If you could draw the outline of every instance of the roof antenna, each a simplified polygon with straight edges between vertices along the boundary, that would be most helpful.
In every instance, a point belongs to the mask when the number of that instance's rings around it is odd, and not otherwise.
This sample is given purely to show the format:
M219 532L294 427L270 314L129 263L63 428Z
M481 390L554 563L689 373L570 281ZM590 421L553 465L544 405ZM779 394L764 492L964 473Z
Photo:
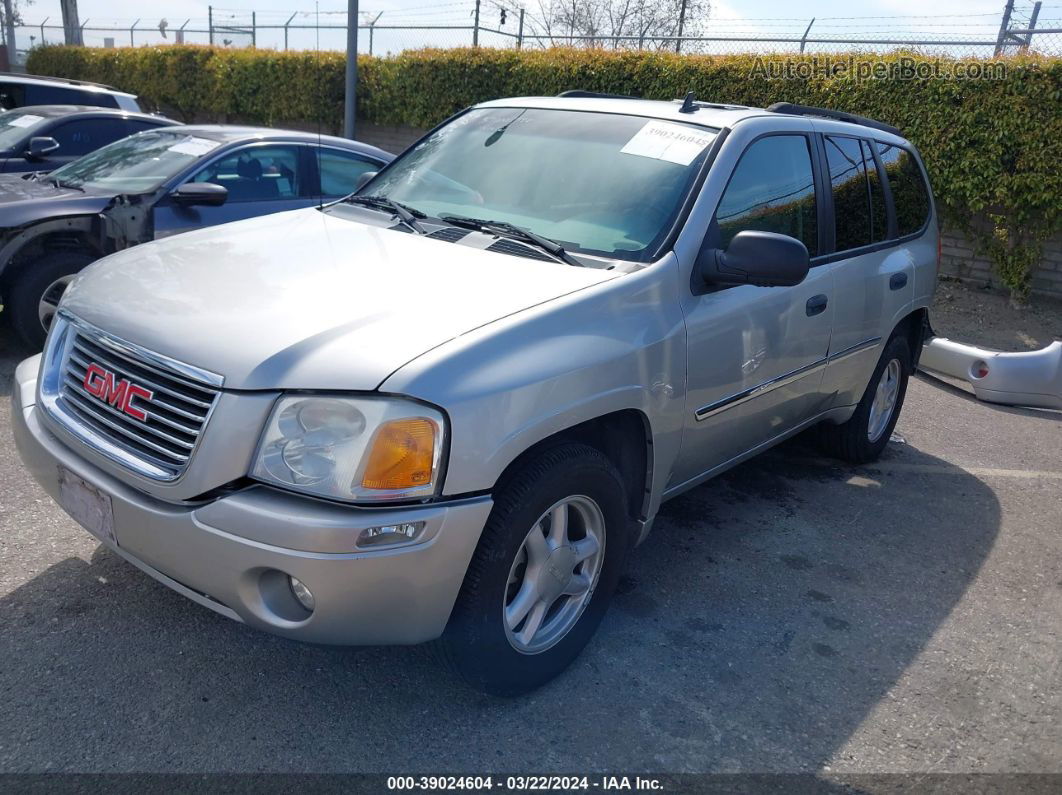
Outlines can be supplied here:
M684 98L683 103L679 110L680 113L693 113L697 111L695 92L689 91Z

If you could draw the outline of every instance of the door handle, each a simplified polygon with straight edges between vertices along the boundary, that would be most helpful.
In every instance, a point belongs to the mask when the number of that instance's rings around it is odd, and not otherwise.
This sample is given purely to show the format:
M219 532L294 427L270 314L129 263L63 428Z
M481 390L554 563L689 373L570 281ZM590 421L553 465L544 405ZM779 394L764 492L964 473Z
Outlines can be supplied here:
M889 282L889 288L894 291L899 290L906 286L909 278L905 272L898 272L891 275Z
M827 295L819 294L809 299L806 303L806 314L810 317L820 314L825 311L828 303Z

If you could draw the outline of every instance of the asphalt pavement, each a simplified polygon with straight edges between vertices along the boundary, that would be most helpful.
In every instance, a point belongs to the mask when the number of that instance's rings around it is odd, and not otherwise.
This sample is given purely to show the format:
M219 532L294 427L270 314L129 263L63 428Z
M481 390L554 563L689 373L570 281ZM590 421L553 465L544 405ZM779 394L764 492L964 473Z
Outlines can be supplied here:
M913 380L895 438L878 464L854 469L826 459L797 439L666 505L648 542L637 550L610 612L592 643L567 673L532 695L510 701L478 695L443 670L425 647L346 649L304 645L272 637L222 618L163 587L95 542L46 497L21 467L12 441L8 409L0 410L0 771L333 772L433 773L448 772L1062 772L1062 415L987 406L951 386ZM0 337L0 393L6 400L18 351Z

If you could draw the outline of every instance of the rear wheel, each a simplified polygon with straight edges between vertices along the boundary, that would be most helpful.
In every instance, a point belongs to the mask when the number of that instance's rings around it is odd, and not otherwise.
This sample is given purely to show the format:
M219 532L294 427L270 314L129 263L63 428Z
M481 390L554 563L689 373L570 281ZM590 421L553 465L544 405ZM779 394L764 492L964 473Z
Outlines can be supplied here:
M474 687L495 695L517 695L543 685L566 668L586 645L603 617L626 559L633 536L622 479L610 461L596 449L580 444L564 444L545 452L520 469L496 494L494 505L441 643L444 658Z
M23 341L35 349L43 347L47 332L53 320L60 300L70 282L78 272L95 260L94 256L74 251L56 251L45 255L23 267L15 277L7 292L5 314L10 313L11 326Z
M855 412L848 421L840 425L824 423L818 427L818 441L825 453L853 463L866 463L877 459L887 444L898 419L904 400L911 369L911 354L908 340L902 334L889 340Z

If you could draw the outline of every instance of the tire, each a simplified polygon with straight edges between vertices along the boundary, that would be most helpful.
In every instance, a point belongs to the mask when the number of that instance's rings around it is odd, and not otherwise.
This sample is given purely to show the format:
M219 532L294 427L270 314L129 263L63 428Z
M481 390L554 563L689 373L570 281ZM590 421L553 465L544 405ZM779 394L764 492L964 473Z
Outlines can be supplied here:
M9 315L11 327L20 338L35 351L43 347L47 332L42 320L42 302L48 294L52 315L47 318L49 324L62 293L69 279L95 260L94 256L75 251L55 251L29 263L20 269L7 291L5 313Z
M904 400L911 370L911 354L909 342L903 334L891 337L885 348L853 416L845 423L838 425L824 423L818 427L818 444L826 454L851 463L862 464L877 460L887 444L898 419ZM875 402L882 379L895 380L895 395L888 419L879 419L880 413L875 411Z
M522 467L496 492L494 506L471 562L448 625L438 645L445 661L472 686L491 695L514 696L531 691L556 677L577 657L597 628L607 608L635 537L622 479L611 461L598 450L582 444L566 443L545 451ZM518 616L517 599L528 587L536 600L524 619L508 627L506 609ZM554 509L567 516L567 545L551 549ZM577 589L588 583L585 596L560 594L549 601L565 570L570 577L567 588ZM595 546L587 541L591 535L601 535L597 556L572 564L577 556ZM550 554L544 560L532 538L535 532ZM537 632L527 625L538 612L545 613ZM552 606L539 609L539 602Z

